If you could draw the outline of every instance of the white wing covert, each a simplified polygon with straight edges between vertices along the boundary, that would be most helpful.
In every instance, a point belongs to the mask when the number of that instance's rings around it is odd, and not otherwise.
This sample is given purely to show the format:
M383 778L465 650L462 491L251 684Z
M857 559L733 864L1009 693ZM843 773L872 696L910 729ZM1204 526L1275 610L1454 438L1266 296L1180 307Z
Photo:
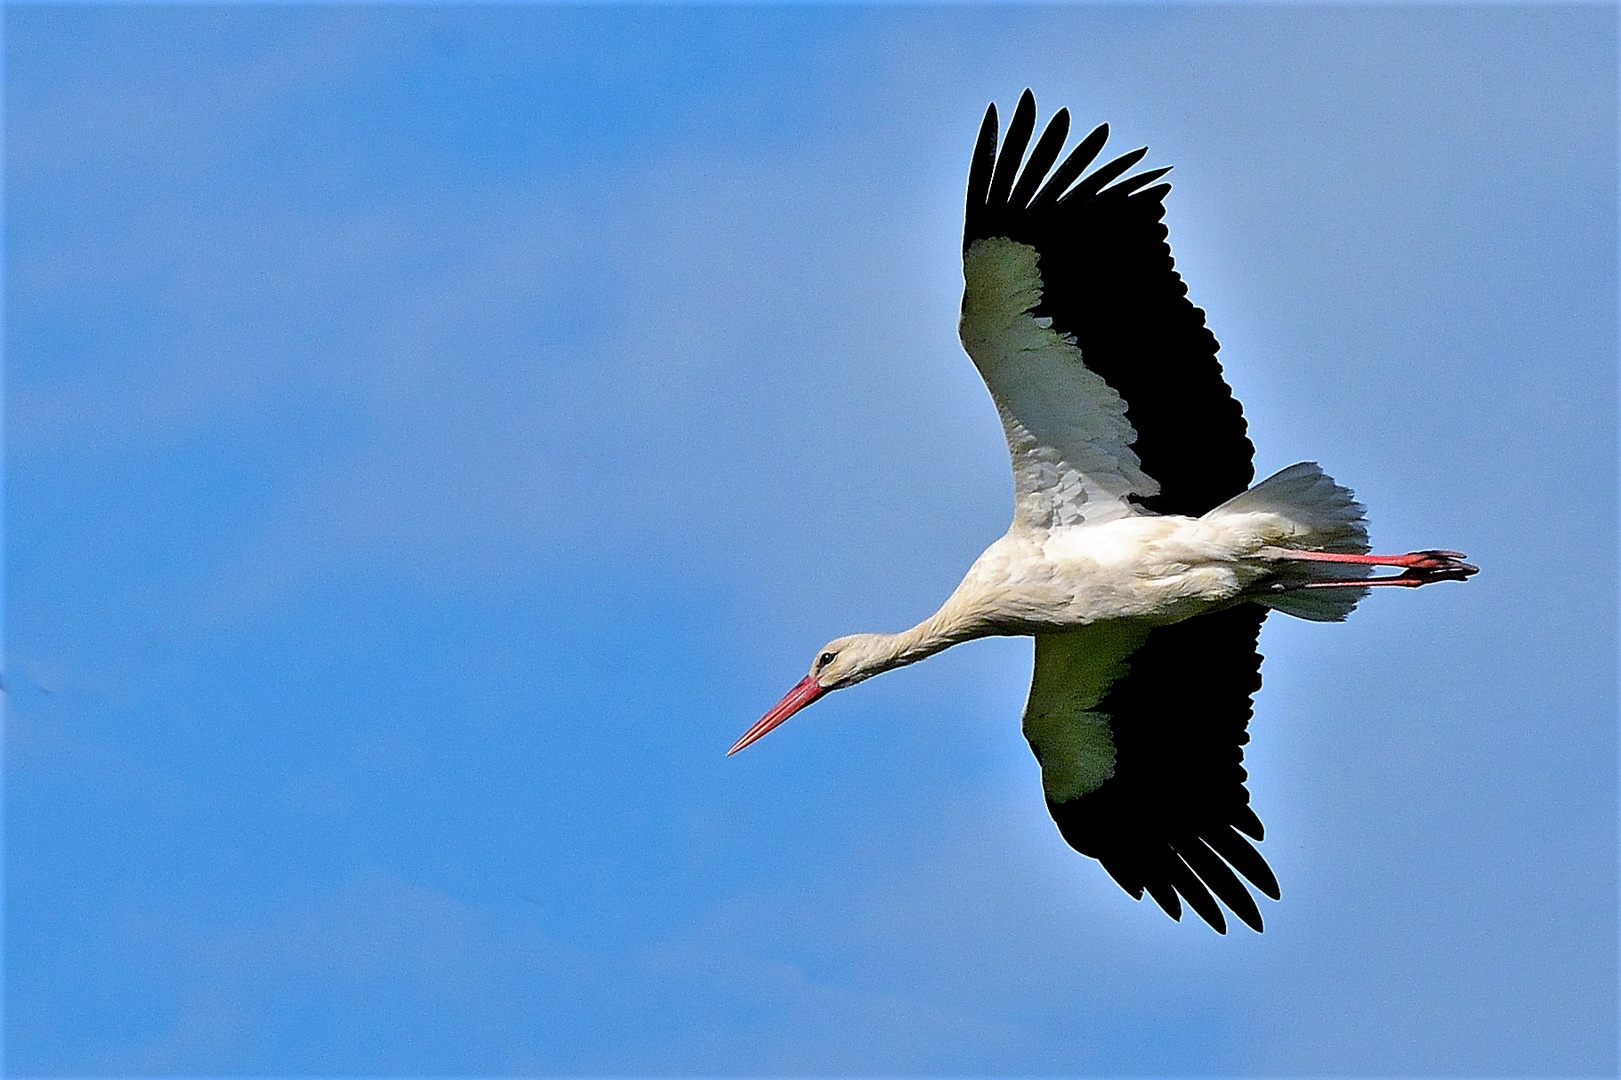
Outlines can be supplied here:
M999 236L974 241L964 256L966 286L960 328L962 341L994 398L1009 445L1015 482L1015 521L1030 527L1045 528L1106 521L1133 512L1127 497L1157 495L1160 485L1145 473L1131 445L1138 436L1126 418L1127 403L1101 376L1088 369L1073 338L1054 331L1050 321L1032 314L1043 297L1037 249Z

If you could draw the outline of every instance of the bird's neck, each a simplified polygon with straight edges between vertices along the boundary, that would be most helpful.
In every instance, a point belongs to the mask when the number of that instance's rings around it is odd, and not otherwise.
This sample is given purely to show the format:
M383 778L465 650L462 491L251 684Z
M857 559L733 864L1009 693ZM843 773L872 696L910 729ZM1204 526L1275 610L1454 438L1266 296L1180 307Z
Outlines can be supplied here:
M967 620L962 619L949 602L946 606L910 629L892 635L882 635L884 650L887 655L886 670L914 663L976 636Z

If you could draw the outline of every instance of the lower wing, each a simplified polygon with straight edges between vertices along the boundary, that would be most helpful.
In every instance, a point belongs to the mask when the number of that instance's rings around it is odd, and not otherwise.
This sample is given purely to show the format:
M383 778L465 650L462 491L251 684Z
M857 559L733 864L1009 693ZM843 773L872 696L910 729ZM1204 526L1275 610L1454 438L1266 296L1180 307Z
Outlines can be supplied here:
M1042 766L1049 810L1066 842L1097 861L1128 892L1139 900L1145 891L1173 918L1180 919L1183 901L1220 933L1227 928L1218 900L1252 929L1262 931L1261 913L1243 879L1274 900L1280 895L1275 876L1250 841L1263 839L1263 826L1250 807L1242 761L1253 694L1260 687L1258 635L1268 610L1256 603L1246 603L1165 626L1109 623L1037 638L1035 672L1024 721L1025 734Z

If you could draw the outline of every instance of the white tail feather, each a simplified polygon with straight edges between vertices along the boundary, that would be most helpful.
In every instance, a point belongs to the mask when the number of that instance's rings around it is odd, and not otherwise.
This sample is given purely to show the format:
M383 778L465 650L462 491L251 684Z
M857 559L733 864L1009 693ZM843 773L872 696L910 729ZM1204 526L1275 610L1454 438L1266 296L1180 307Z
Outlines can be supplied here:
M1260 594L1253 597L1257 602L1284 613L1307 621L1326 622L1343 622L1369 592L1366 588L1343 587L1330 589L1300 589L1271 594ZM1344 576L1364 576L1360 572Z
M1288 467L1210 511L1207 516L1243 513L1277 513L1305 530L1290 542L1293 547L1305 550L1360 554L1369 551L1363 507L1355 501L1352 491L1336 484L1315 462L1303 462ZM1367 593L1366 589L1348 587L1323 589L1296 589L1280 592L1257 591L1253 599L1287 614L1311 621L1343 621ZM1357 564L1298 562L1288 564L1286 581L1337 580L1367 576L1372 567ZM1274 588L1279 580L1276 576L1263 583L1262 590Z
M1212 510L1206 516L1242 513L1271 513L1281 515L1307 530L1296 542L1301 549L1346 553L1364 553L1369 550L1364 519L1364 508L1356 502L1352 491L1336 484L1315 462L1303 462L1285 468Z

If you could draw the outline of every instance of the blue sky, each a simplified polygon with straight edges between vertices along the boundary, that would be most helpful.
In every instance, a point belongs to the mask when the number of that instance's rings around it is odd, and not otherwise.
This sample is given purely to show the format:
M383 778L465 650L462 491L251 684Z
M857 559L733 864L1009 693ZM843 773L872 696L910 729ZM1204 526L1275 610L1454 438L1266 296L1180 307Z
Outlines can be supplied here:
M1616 12L1603 6L595 7L22 7L6 7L6 1066L12 1074L1601 1074L1616 1070ZM1011 488L996 415L955 339L962 187L980 111L1024 89L1176 167L1168 220L1179 265L1217 334L1266 471L1315 459L1368 503L1377 548L1460 547L1485 568L1470 584L1373 596L1346 626L1270 620L1248 764L1284 901L1266 906L1267 933L1219 936L1132 901L1055 834L1017 721L1028 678L1028 641L975 642L824 701L736 759L720 755L837 633L904 627L931 611L1008 518Z

